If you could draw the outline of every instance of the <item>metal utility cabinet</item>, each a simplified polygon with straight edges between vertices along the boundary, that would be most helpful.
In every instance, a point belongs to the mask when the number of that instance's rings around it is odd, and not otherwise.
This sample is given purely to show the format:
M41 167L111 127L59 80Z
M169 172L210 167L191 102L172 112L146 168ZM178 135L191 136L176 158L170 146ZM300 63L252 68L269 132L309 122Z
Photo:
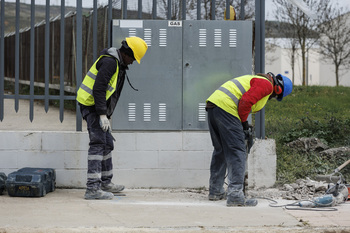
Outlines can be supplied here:
M123 39L130 36L137 36L143 38L149 47L140 65L135 61L127 73L131 83L139 91L134 91L125 80L123 92L112 119L112 130L208 130L207 117L205 109L205 102L209 95L219 87L224 82L238 76L252 73L252 21L223 21L194 20L178 21L156 20L113 20L112 41L112 46L119 48Z

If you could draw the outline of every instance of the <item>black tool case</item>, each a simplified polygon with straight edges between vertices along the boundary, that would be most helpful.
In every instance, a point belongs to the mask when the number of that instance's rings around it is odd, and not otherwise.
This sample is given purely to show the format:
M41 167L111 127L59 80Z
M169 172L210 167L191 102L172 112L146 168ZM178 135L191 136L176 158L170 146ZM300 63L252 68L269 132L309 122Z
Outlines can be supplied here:
M56 177L55 170L51 168L35 168L25 167L9 174L6 181L6 187L7 191L10 196L21 197L40 197L45 196L49 192L55 191L55 185Z
M5 183L7 178L5 174L6 173L0 172L0 195L2 195L4 190L5 190Z

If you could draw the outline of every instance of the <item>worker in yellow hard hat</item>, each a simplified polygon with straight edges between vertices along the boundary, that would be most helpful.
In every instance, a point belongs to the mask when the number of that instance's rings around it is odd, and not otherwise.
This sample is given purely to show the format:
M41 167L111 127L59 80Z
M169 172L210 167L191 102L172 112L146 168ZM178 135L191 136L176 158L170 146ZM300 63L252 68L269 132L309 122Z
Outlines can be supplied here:
M124 189L124 185L118 185L111 182L113 175L113 169L111 152L114 148L113 138L111 131L110 119L116 106L124 84L125 78L129 79L125 72L128 68L135 60L139 63L144 56L148 47L145 41L138 37L128 37L123 40L119 49L113 47L102 50L100 56L92 66L86 75L77 93L77 99L83 119L86 120L90 140L88 154L87 187L85 194L85 199L111 199L114 197L113 193L120 192Z

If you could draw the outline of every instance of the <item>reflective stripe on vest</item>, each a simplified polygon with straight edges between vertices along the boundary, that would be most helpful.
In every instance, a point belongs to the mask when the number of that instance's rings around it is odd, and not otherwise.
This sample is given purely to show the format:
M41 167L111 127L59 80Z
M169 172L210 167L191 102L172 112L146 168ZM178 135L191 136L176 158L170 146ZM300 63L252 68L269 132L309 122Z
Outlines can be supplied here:
M250 89L250 82L252 78L256 78L267 79L259 76L251 75L244 75L246 76L241 76L226 82L213 93L207 100L213 103L225 111L231 114L240 119L238 112L238 105L241 98L243 94ZM251 111L254 113L261 110L265 105L270 95L263 98L256 103L252 106Z
M223 92L231 98L238 107L238 105L239 101L237 97L234 95L227 89L224 87L222 86L217 89ZM242 94L243 95L246 91L240 82L237 79L233 79L229 81L233 82L236 85L241 92Z
M101 55L96 61L90 69L86 75L77 93L77 101L82 104L87 106L91 106L94 105L93 88L96 78L98 71L96 67L97 62L103 57L105 56L112 57L107 55ZM113 94L116 89L117 80L119 71L119 64L116 71L112 77L108 85L106 92L106 101ZM118 64L118 60L116 59L116 60Z

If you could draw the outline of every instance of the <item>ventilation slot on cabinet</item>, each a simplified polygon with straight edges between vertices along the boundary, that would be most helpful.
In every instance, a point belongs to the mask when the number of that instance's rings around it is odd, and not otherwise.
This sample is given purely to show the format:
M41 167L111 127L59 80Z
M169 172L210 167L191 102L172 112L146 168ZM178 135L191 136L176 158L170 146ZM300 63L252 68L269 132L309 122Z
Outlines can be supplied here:
M207 31L206 29L199 29L199 46L202 47L206 47L206 43Z
M167 46L167 30L165 29L159 29L159 46L161 47L163 47Z
M222 30L220 29L215 29L214 32L214 47L221 47L222 45Z
M206 108L206 103L199 103L198 106L198 120L199 122L203 122L206 121L206 113L205 106Z
M229 47L237 47L237 30L235 29L230 29L229 32Z
M128 121L133 122L137 121L136 120L136 104L134 103L128 103Z
M148 46L149 47L151 46L152 30L153 29L144 29L144 39L146 43Z
M144 103L144 112L143 117L144 121L148 121L147 122L151 121L151 103Z
M165 122L166 120L166 104L164 103L159 103L159 122Z
M129 37L136 36L136 29L134 28L130 28L129 31Z

